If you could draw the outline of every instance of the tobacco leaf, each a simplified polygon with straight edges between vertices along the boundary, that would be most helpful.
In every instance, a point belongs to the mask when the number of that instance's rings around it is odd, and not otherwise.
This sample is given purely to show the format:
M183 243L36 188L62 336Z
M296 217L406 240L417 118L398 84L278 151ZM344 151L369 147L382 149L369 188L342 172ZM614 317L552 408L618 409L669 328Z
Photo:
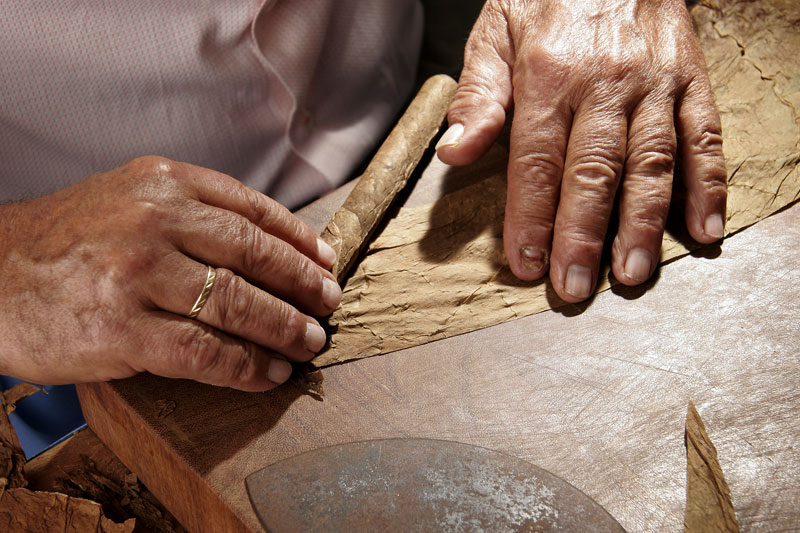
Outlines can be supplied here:
M717 452L693 403L689 402L685 430L685 439L687 458L687 501L684 521L685 533L731 533L739 531L729 488L719 464Z
M185 531L171 516L162 512L161 506L133 473L129 472L122 476L101 471L91 458L81 454L79 468L74 468L67 474L57 479L53 485L54 490L73 498L90 500L99 503L106 518L123 523L135 521L137 531L168 533Z
M503 253L502 224L505 201L505 174L500 172L464 189L445 196L430 206L401 208L374 239L344 288L342 303L329 321L333 331L328 348L311 362L318 367L393 351L460 334L564 305L545 282L520 282L511 274ZM739 231L794 202L800 195L800 35L795 28L800 18L800 3L790 0L765 0L753 2L726 1L703 2L692 10L722 121L729 188L726 236ZM675 198L662 248L661 264L677 259L700 246L687 237L680 208L685 200L678 194ZM597 292L610 288L607 265L601 271ZM442 164L434 160L431 167Z
M64 494L48 492L37 492L22 488L7 489L0 497L0 530L10 533L21 532L47 532L58 531L80 533L129 533L134 530L135 519L130 519L121 524L117 524L105 517L99 504L85 499L71 497Z
M19 383L11 388L3 392L0 396L2 400L3 408L6 414L11 414L16 408L16 404L21 400L38 392L44 392L43 388L40 386L27 383Z
M41 390L41 387L25 383L20 383L0 394L2 405L0 412L0 498L6 489L25 487L26 483L24 470L25 462L25 455L16 433L10 421L9 416L16 408L16 403L22 399Z
M105 516L100 503L58 492L38 491L25 488L28 484L25 456L16 433L7 415L15 410L17 401L42 390L39 386L21 383L0 394L2 405L0 412L0 531L34 533L56 531L75 532L126 533L134 530L136 519L132 518L126 520L125 516L160 516L154 504L145 501L139 493L144 492L135 477L120 484L104 477L88 459L85 468L79 472L83 477L75 475L63 486L64 492L83 490L82 496L88 493L87 487L95 487L91 495L100 500L124 501L126 507L139 513L119 513L124 522L118 524ZM148 526L148 531L173 531L173 529L160 529ZM50 454L49 450L36 458L32 464ZM154 520L144 526L156 525L160 527L161 522ZM78 487L77 479L85 480L82 487Z
M297 387L305 394L319 401L323 400L325 395L324 390L324 376L322 370L314 368L310 364L306 364L294 365L293 372L290 379L290 383Z

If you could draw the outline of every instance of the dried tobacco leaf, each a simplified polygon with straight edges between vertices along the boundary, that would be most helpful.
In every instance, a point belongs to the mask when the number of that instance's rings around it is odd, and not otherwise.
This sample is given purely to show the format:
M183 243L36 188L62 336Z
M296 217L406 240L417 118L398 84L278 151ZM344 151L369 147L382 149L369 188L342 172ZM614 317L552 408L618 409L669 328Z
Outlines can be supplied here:
M685 533L733 533L739 530L729 489L718 461L717 452L693 403L689 402L685 430L685 440L687 456L687 501L684 521Z
M0 531L11 533L19 532L32 533L48 533L52 531L111 533L128 533L133 531L136 521L132 518L118 524L104 516L103 509L99 503L57 492L35 491L25 488L28 484L25 474L25 456L15 430L11 424L8 416L16 407L16 403L20 400L42 390L39 386L21 383L0 394L3 406L0 410Z
M48 492L36 492L23 488L7 489L0 497L0 530L10 533L47 533L55 531L82 533L131 533L134 529L136 519L130 519L119 525L104 516L100 504L84 499L71 497L64 494Z
M16 433L11 423L8 415L15 410L17 402L24 398L41 390L41 387L25 383L20 383L0 394L0 401L2 401L2 410L0 410L0 498L6 489L26 487L26 483L24 471L25 455Z

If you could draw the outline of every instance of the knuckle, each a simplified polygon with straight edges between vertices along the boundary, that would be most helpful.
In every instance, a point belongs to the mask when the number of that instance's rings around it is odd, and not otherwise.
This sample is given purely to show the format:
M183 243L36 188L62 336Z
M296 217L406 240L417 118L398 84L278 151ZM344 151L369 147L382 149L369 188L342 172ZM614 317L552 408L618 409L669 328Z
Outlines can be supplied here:
M264 226L273 227L289 227L295 217L282 205L272 202L261 202L262 206L259 212L261 216L259 219Z
M596 190L605 193L613 190L621 171L621 163L617 158L610 155L605 155L601 153L594 153L580 156L577 158L571 169L571 173L579 183L590 191Z
M449 108L449 114L457 116L471 111L478 107L482 108L495 100L495 93L497 85L497 81L492 79L487 73L475 72L471 72L469 76L463 76L459 83L457 92L455 97Z
M247 383L253 380L258 366L254 362L258 356L255 352L255 347L248 343L244 343L241 348L241 353L236 357L231 358L233 363L229 370L230 380L224 385L233 386L242 383Z
M312 231L299 219L287 210L282 207L283 217L283 224L287 229L289 235L302 239L307 239L310 243L316 241L316 234Z
M276 318L270 323L274 329L272 337L275 339L275 349L282 352L286 352L301 342L305 334L305 327L306 321L299 312L287 304L282 302L276 311Z
M577 224L566 225L563 229L563 241L568 249L572 249L579 253L594 258L599 257L602 252L603 248L605 232L605 225L601 228L594 225Z
M239 261L246 272L256 272L260 271L268 258L270 254L269 238L258 227L248 222L244 219L238 219L233 233L236 240L232 241L240 243L240 254Z
M315 243L317 236L308 226L283 206L268 199L267 203L261 201L255 222L260 228L264 228L282 238L287 238L292 240L293 242L297 240L302 242L311 249L315 249Z
M632 78L638 76L645 68L643 59L637 55L633 57L616 54L608 54L600 60L599 65L606 79L613 84L620 84L625 83Z
M511 174L526 177L540 177L552 182L559 182L563 171L563 162L562 158L552 153L540 152L528 153L515 156L510 163L509 168Z
M644 203L630 210L626 224L634 228L636 232L641 233L653 234L662 232L666 223L669 201L659 198L652 201Z
M178 172L175 162L165 157L148 155L139 157L126 164L121 170L121 181L117 184L116 195L141 200L155 200L161 202L175 200L185 184L184 173Z
M574 88L582 77L580 71L584 66L583 61L575 59L568 54L556 52L542 45L529 48L522 56L517 59L513 73L514 87L537 87L540 93L547 93L556 95L560 98L564 97L567 92L565 88Z
M253 315L253 301L251 292L244 279L225 269L217 269L217 279L213 291L217 291L218 311L224 328L233 331L243 331Z
M727 176L724 166L718 166L700 174L697 179L700 186L707 195L723 198L727 196Z
M634 150L629 156L629 166L633 174L649 176L670 175L673 173L675 163L674 146L665 146L652 146L645 148Z
M138 173L152 175L170 175L174 173L174 162L166 157L151 155L136 157L128 164Z
M244 202L248 207L249 211L252 215L253 221L260 225L263 224L269 220L271 211L269 203L265 202L263 196L253 188L245 185L241 190Z
M567 54L557 53L543 46L537 46L531 48L525 55L523 59L525 66L531 69L531 72L539 72L543 71L552 76L560 77L569 75L575 67L575 63L574 58L570 58Z
M176 339L177 346L175 351L182 366L194 374L194 371L204 372L216 366L222 354L220 340L207 328L195 325L181 329Z
M322 283L322 269L307 257L285 242L277 240L273 243L270 260L272 268L281 270L287 280L287 286L284 292L298 296L304 296L319 290Z
M131 224L134 231L141 235L152 235L165 225L174 220L176 216L174 212L161 202L142 198L138 200L130 202L123 208L124 212L120 214Z
M545 234L552 234L554 226L554 220L551 212L547 213L543 213L540 209L536 209L532 204L526 202L520 204L519 209L512 217L521 230L537 230Z
M691 144L692 155L714 157L722 157L723 153L722 148L723 140L721 128L711 127L713 128L704 128L702 132L698 135L695 142Z
M722 147L722 139L721 130L717 128L705 128L695 142L690 144L690 155L695 157L700 163L692 177L707 193L724 196L727 189L727 174Z
M304 256L297 254L297 274L294 280L295 287L294 288L295 293L299 294L308 293L315 290L320 291L322 286L322 275L319 267Z

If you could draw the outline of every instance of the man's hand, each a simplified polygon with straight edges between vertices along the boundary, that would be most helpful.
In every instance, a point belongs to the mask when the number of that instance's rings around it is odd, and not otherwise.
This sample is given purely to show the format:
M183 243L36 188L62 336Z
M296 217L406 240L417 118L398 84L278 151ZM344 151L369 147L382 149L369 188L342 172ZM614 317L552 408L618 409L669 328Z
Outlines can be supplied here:
M96 381L127 377L142 371L252 391L266 390L288 379L291 370L287 360L308 361L325 344L325 332L310 315L328 315L339 303L342 291L327 270L335 260L334 252L287 210L265 196L218 172L156 157L144 157L106 173L97 175L48 197L0 207L0 372L23 379L48 384ZM206 281L207 264L216 268L217 278L207 302L195 319L186 318Z
M453 165L466 165L481 156L498 137L513 103L504 245L511 269L522 280L542 278L549 266L553 288L565 301L576 302L588 298L596 285L601 252L615 198L618 194L620 224L612 249L612 271L620 282L633 286L649 278L657 265L671 194L674 163L679 160L687 193L686 221L691 237L704 244L722 238L725 215L726 181L720 124L701 51L683 0L488 0L468 40L459 90L448 114L450 128L437 147L440 160Z

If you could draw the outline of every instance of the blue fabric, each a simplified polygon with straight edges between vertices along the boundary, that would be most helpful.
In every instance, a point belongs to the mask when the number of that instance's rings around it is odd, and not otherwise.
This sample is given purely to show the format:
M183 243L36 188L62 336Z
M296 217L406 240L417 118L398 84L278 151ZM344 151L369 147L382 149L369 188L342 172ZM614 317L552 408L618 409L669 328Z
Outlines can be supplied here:
M16 410L9 416L11 422L15 429L27 459L31 458L68 436L85 425L74 385L60 385L58 386L45 386L44 389L47 394L37 393L18 402ZM6 376L0 376L0 390L5 391L22 381Z

